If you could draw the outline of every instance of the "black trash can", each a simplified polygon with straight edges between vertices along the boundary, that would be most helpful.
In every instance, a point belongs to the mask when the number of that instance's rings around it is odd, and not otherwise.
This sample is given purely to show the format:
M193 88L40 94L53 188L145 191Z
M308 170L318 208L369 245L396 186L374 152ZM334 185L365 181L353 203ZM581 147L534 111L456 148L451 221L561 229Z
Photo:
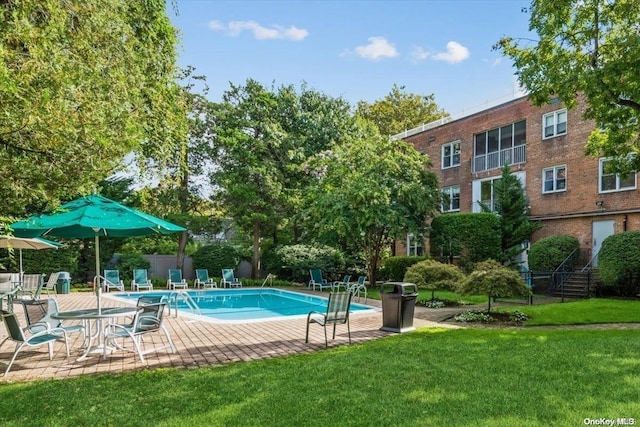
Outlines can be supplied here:
M414 330L413 321L416 300L418 295L417 287L414 283L396 282L388 282L383 285L381 291L381 296L383 320L383 326L380 330L399 333Z

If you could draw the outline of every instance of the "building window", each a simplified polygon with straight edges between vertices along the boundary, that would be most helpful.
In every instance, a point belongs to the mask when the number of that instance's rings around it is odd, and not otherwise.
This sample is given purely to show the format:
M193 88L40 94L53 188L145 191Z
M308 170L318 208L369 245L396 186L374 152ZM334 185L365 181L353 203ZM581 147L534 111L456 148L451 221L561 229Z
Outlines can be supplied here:
M483 206L487 208L490 211L495 212L497 197L495 193L495 185L501 178L501 176L496 176L491 178L472 181L472 212L484 212ZM519 179L526 196L526 171L520 171L512 173Z
M442 189L443 195L442 208L442 212L454 212L460 210L460 188L459 184L454 186L445 187Z
M636 173L632 172L626 176L617 175L613 170L613 161L608 158L602 158L599 162L599 193L609 192L631 190L636 189Z
M557 136L567 134L567 113L566 109L564 109L543 115L543 139L549 138Z
M561 192L566 190L566 166L562 165L543 169L543 187L542 192L545 193Z
M474 135L474 152L473 171L476 172L500 168L506 164L518 164L526 162L526 120L517 122Z
M407 234L407 239L406 243L407 251L407 256L423 256L425 252L424 249L424 237L421 235Z
M460 165L460 141L456 141L442 145L442 169L444 169Z

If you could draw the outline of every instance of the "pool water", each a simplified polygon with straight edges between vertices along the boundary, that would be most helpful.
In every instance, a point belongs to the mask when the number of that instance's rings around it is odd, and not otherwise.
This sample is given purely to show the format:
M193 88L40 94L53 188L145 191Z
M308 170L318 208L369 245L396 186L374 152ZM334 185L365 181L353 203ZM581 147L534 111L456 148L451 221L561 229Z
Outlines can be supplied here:
M190 290L186 292L199 309L199 314L213 319L225 321L244 321L274 319L292 316L306 315L311 311L326 312L328 299L326 298L277 289L245 289L236 289ZM164 296L168 299L172 299L181 292L171 291L148 291L146 292L118 293L113 296L129 300L137 300L139 296ZM351 302L350 312L374 310L372 307ZM177 297L178 309L188 312L193 313L185 299ZM173 308L176 301L172 300L169 305Z

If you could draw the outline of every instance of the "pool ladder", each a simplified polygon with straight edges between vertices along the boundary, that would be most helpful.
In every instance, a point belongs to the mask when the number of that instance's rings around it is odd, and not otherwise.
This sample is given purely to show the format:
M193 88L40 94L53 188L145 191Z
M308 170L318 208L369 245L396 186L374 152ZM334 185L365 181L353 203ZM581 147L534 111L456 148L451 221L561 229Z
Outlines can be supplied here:
M178 317L178 305L180 301L184 302L187 306L189 310L193 313L201 315L201 310L191 296L185 291L175 291L170 293L168 297L169 317L171 314L171 307L172 303L174 304L175 316Z

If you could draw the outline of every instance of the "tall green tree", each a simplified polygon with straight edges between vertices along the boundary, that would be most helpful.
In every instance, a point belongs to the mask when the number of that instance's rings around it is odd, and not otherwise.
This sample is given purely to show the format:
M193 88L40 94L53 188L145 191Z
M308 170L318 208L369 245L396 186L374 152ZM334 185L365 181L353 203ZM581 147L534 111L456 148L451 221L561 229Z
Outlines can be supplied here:
M13 184L0 186L4 212L20 216L43 209L47 203L54 205L61 199L71 199L79 194L92 192L97 182L111 175L127 153L134 151L166 158L172 147L186 132L186 118L183 111L181 91L176 82L176 31L169 21L164 0L129 1L125 0L90 0L78 2L51 0L25 0L21 1L5 1L0 4L0 152L0 181Z
M511 173L510 165L506 164L502 167L501 179L494 181L494 189L495 201L493 209L500 219L501 253L500 261L504 264L508 264L514 261L516 257L525 250L524 243L530 239L532 234L541 228L540 224L531 222L527 217L528 203L522 184L516 175ZM483 205L483 210L490 211L490 207Z
M438 107L433 94L424 95L405 93L405 87L394 84L389 94L383 98L371 104L364 101L358 102L356 112L357 116L375 123L381 135L388 136L397 134L405 130L414 128L426 123L448 116L444 110Z
M529 29L538 35L538 40L504 37L494 47L513 60L519 81L529 93L530 100L541 106L557 96L568 108L576 107L579 97L584 96L587 107L583 118L594 120L598 126L589 137L587 144L587 153L594 155L611 156L615 158L617 170L622 172L640 167L640 156L631 156L632 162L627 162L630 153L637 153L640 147L640 75L637 71L640 67L640 3L636 0L532 0L530 9Z
M440 205L440 193L436 176L428 170L431 165L429 159L401 140L392 141L380 135L372 124L362 124L361 133L347 138L331 150L319 154L309 165L309 172L316 180L316 184L308 193L308 202L304 211L306 217L310 235L327 240L341 239L348 242L351 247L365 255L370 283L376 283L378 264L383 249L391 244L394 240L412 232L419 234L425 231L428 219L437 212Z
M217 168L211 173L211 181L216 191L214 199L239 228L251 236L253 273L258 273L261 241L265 238L277 239L278 231L288 230L290 240L297 241L300 237L298 212L303 208L305 192L310 180L303 171L302 166L310 156L328 148L354 127L348 103L339 98L332 98L309 89L304 84L299 91L291 85L268 89L250 78L244 85L232 85L223 95L223 102L217 107L215 132Z

